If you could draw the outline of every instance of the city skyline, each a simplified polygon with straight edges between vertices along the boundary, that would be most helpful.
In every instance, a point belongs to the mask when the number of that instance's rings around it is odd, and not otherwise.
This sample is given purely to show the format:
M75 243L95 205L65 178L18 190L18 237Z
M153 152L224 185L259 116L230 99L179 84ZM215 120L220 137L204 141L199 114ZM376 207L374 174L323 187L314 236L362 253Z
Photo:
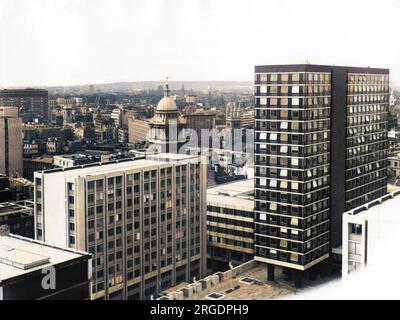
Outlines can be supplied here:
M383 1L379 6L375 6L373 1L346 2L344 11L340 5L330 7L313 0L304 2L290 1L248 1L232 6L226 1L169 1L155 0L143 2L113 1L84 1L64 0L55 2L44 0L37 2L7 0L0 3L0 33L3 43L0 50L1 70L0 87L29 86L63 86L136 81L146 81L162 79L167 75L176 81L206 81L210 79L224 81L252 81L253 66L267 61L272 64L284 64L309 62L315 64L370 66L391 68L393 81L400 80L400 65L397 60L400 47L395 43L396 31L395 21L398 16L399 3L392 0ZM389 43L386 50L376 45L376 41ZM330 20L326 20L328 7ZM249 50L254 42L255 49ZM349 23L334 23L344 21Z

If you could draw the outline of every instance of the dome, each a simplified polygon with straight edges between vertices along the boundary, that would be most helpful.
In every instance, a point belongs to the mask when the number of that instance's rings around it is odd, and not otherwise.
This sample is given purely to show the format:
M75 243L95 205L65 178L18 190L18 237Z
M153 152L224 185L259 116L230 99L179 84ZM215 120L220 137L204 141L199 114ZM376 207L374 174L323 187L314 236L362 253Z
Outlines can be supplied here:
M177 107L174 99L168 95L166 95L160 100L157 106L157 111L177 111Z
M175 101L169 94L170 91L168 81L168 77L164 88L164 96L159 102L157 106L157 111L177 111L177 107Z

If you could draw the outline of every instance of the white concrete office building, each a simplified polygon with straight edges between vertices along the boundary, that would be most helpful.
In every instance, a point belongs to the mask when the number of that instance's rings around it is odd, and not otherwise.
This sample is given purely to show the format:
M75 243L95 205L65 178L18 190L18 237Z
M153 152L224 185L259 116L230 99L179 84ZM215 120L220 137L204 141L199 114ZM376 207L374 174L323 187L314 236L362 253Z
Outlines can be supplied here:
M202 163L200 157L174 154L158 154L145 159L121 160L107 163L86 165L79 167L49 170L35 173L35 227L36 238L56 245L86 251L93 255L93 268L92 299L148 299L156 296L162 291L183 282L191 282L194 277L198 279L204 276L206 271L206 210L205 203L206 165Z

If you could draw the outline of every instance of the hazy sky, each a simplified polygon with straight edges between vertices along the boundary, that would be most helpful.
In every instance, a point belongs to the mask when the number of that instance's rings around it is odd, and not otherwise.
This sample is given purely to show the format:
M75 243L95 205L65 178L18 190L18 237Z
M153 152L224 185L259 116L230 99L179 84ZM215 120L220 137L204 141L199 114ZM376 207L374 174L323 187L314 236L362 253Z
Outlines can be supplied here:
M332 1L310 0L89 0L0 0L0 86L62 85L145 80L161 80L168 76L173 80L252 80L254 64L301 63L308 59L311 63L386 67L391 68L392 80L400 80L400 0L336 0Z

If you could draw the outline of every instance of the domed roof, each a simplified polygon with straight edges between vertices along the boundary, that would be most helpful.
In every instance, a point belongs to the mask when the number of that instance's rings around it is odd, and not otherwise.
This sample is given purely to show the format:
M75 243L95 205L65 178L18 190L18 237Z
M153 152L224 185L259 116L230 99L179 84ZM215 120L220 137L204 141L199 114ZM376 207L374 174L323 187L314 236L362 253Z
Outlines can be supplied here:
M169 85L167 81L165 84L164 92L164 96L159 102L157 106L157 111L177 111L177 107L175 101L169 94L170 90L169 89Z
M157 111L177 111L177 107L174 99L168 95L169 96L164 96L159 102L157 106Z

